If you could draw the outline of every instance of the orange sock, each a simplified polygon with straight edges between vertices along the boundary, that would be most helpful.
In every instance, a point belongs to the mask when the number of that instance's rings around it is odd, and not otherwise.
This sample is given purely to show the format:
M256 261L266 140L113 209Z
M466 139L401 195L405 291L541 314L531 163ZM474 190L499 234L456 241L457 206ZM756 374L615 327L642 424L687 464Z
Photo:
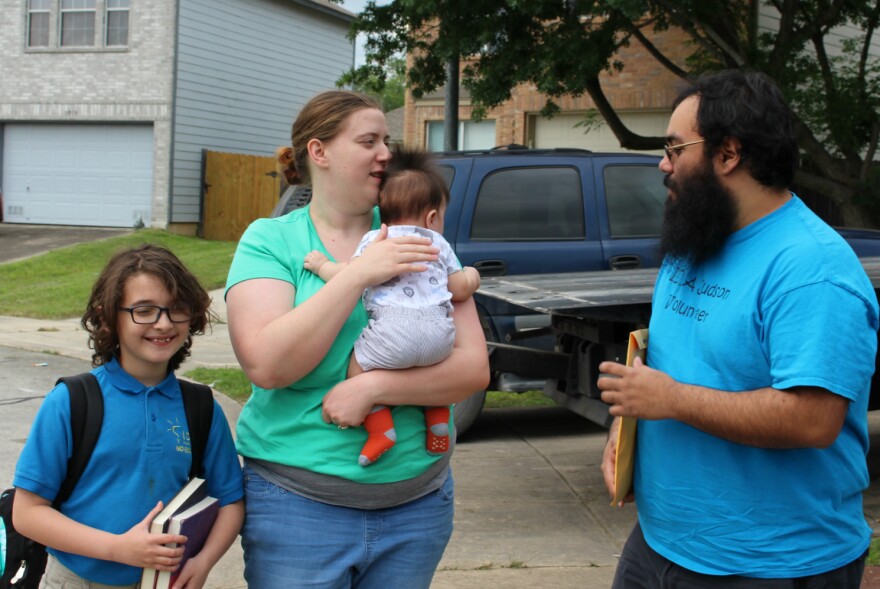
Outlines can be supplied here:
M377 460L383 454L393 447L396 442L396 436L391 411L387 406L381 405L375 407L365 419L363 425L368 433L368 438L361 451L358 461L361 466L368 466Z
M448 424L450 416L450 411L448 406L440 407L426 407L424 411L427 429L426 434L426 448L429 454L436 455L446 453L449 449L449 428Z

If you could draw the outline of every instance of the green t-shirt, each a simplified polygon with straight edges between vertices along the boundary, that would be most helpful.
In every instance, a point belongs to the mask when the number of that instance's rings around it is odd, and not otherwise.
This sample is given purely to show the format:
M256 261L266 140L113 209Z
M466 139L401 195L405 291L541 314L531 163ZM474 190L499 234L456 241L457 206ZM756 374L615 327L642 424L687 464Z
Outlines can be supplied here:
M398 440L394 447L368 468L358 465L360 450L366 440L366 431L361 427L341 430L321 419L322 400L327 391L345 378L353 344L367 323L367 314L362 304L358 303L323 360L308 375L284 388L265 389L255 386L239 417L236 435L238 452L244 457L268 461L344 478L361 483L386 483L410 479L424 473L439 457L427 454L425 446L426 430L422 407L396 406L392 410ZM303 267L304 255L316 249L333 259L323 246L311 220L308 206L277 218L261 218L252 223L240 239L228 276L226 290L243 281L259 278L279 279L290 283L296 288L295 305L300 305L325 284L322 279ZM378 209L374 209L373 230L380 227Z

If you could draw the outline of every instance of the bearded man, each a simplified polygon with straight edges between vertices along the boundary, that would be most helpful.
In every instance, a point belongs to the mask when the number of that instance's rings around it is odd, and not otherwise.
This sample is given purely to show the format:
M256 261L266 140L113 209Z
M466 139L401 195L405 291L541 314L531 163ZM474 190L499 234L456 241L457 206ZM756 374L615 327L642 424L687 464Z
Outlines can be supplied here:
M633 368L605 361L598 383L615 419L601 468L613 497L615 437L621 415L639 417L634 489L640 517L621 554L613 587L800 588L834 587L859 589L871 533L863 515L862 494L869 482L865 458L868 446L867 406L877 344L878 303L870 281L849 245L789 190L799 160L792 115L775 84L762 74L727 71L701 78L677 99L667 130L666 154L660 165L669 194L660 244L665 256L655 287L646 366L637 360Z

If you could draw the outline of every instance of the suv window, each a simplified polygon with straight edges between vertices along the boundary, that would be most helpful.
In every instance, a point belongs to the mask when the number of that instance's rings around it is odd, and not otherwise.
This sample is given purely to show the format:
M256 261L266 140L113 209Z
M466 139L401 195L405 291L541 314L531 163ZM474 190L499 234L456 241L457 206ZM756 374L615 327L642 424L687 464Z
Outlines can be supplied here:
M451 189L452 183L454 179L455 173L454 167L446 165L438 166L439 172L441 176L445 182L447 187Z
M534 240L582 240L585 236L584 212L580 177L578 171L571 167L526 167L500 170L486 177L481 186L477 198L471 230L471 240L511 241Z
M605 196L607 205L611 235L614 238L656 236L660 233L667 196L663 181L664 174L657 166L629 165L611 165L604 169Z

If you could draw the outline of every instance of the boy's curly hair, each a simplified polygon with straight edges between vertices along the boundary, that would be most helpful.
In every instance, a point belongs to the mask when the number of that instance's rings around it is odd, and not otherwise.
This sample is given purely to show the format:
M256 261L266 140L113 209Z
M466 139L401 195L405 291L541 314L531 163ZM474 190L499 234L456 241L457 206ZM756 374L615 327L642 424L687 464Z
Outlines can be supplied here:
M188 335L184 344L169 361L168 370L175 371L190 354L193 335L203 334L213 318L210 308L210 297L198 280L171 251L161 246L150 244L140 246L118 252L109 261L100 274L92 289L87 306L81 320L81 325L89 334L89 347L93 349L92 365L97 366L107 363L119 355L118 315L125 285L129 278L143 274L155 276L169 292L174 305L189 309L192 313Z

